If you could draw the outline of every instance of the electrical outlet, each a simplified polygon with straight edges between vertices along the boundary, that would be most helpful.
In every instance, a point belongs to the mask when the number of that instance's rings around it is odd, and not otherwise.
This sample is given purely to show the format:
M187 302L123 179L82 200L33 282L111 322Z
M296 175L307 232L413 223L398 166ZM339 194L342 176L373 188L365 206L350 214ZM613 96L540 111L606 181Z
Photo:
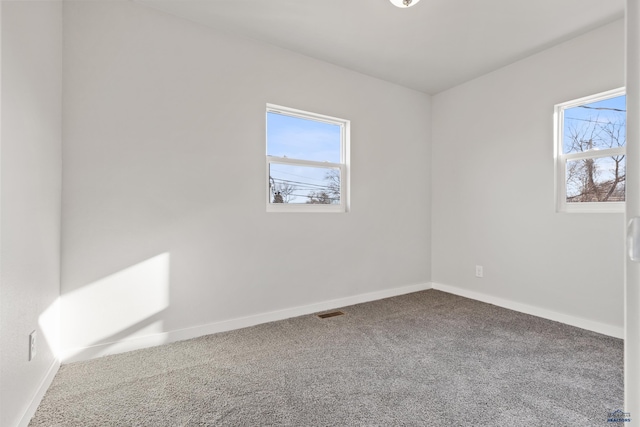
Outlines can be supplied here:
M34 330L29 336L29 361L33 360L36 356L37 344L36 337L37 339L37 332Z
M483 277L483 266L477 265L476 266L476 271L475 273L476 277L481 278Z

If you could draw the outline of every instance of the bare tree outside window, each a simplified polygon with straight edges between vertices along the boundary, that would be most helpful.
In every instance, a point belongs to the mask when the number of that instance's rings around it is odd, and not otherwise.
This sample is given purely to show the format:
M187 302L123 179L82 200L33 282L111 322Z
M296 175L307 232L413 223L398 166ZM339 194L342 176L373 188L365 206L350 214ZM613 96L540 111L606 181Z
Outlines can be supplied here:
M325 180L327 181L328 192L331 197L335 200L340 200L341 192L341 186L340 171L335 169L331 169L325 176Z
M325 174L324 180L326 181L326 190L317 191L311 191L308 196L307 204L340 204L340 191L341 187L340 180L340 170L332 169Z
M567 202L592 202L625 201L626 157L624 153L610 156L589 158L567 162ZM565 146L565 153L596 152L607 149L624 147L626 143L626 118L624 113L617 113L604 118L598 115L585 119L570 121L566 127Z
M292 181L281 178L274 178L270 176L270 191L272 200L271 203L293 203L316 204L339 204L341 195L340 171L336 169L328 169L321 181L317 178L306 177L303 175L295 175L297 181Z
M273 200L272 203L289 203L293 199L293 195L297 188L293 185L287 182L277 182L272 178L270 177L271 192L273 196Z
M323 191L319 192L310 192L308 196L307 204L330 204L332 203L332 199L328 193Z

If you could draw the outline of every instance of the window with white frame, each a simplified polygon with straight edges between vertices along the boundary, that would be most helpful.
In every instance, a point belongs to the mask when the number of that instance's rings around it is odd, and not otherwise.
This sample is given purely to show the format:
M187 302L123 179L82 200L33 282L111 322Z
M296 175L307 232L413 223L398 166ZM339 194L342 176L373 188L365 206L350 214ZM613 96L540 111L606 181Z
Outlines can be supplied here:
M555 142L557 203L559 212L623 212L625 199L626 157L626 97L624 88L622 88L555 105Z
M267 212L346 212L347 208L349 129L350 121L271 104L267 104L266 113L266 130Z

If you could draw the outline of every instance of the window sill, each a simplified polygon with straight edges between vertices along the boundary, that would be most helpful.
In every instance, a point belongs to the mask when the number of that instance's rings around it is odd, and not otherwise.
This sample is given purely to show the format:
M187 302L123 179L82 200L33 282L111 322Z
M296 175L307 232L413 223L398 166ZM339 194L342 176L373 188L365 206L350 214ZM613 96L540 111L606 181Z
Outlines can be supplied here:
M268 213L276 212L281 213L346 213L347 211L344 205L333 205L311 204L279 204L268 203L266 209Z
M625 202L611 202L589 203L584 202L580 203L565 203L558 209L558 213L625 213Z

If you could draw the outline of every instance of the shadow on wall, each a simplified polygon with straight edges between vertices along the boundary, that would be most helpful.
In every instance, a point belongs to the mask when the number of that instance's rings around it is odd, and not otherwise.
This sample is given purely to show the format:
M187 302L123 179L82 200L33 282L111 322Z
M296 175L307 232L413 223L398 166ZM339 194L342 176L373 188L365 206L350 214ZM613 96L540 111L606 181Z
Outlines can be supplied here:
M60 306L61 314L62 347L57 355L63 362L86 359L116 352L124 341L145 337L145 345L159 345L165 343L162 315L169 305L170 297L170 254L165 252L61 296Z

